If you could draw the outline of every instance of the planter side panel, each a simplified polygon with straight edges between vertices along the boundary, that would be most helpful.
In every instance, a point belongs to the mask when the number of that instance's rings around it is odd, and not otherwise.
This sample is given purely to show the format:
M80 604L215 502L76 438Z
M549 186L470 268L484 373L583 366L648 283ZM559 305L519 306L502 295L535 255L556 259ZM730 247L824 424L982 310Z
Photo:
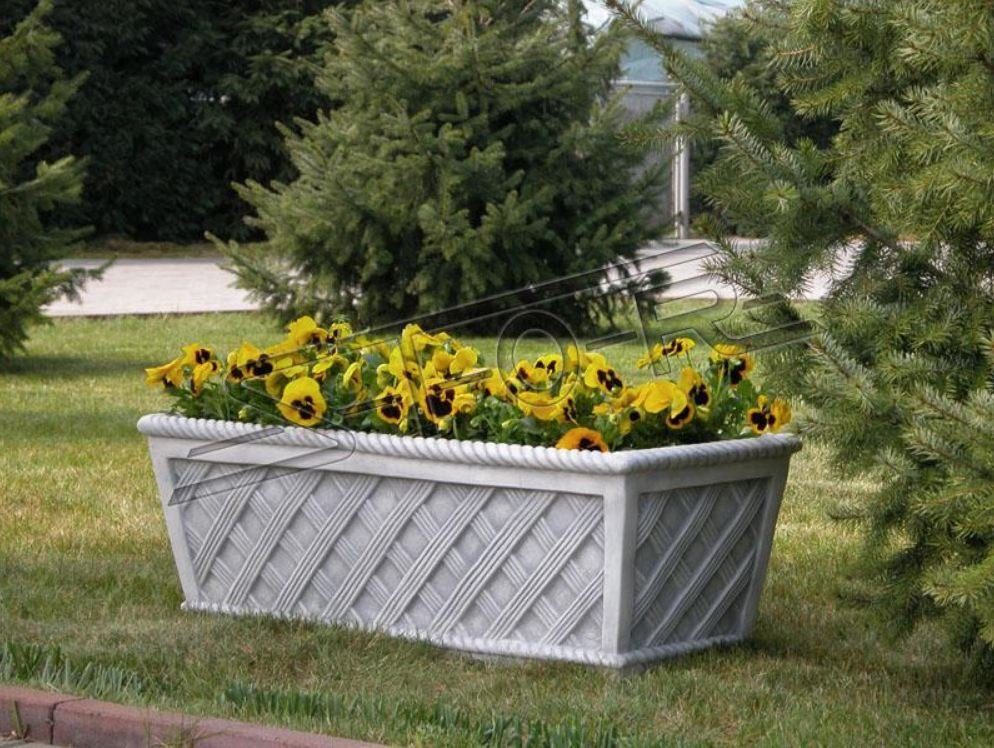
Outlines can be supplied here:
M543 646L595 650L601 645L604 554L603 500L595 496L329 471L214 463L177 458L169 461L175 488L165 510L180 515L198 595L188 606L306 618L441 639L465 639L539 643Z
M771 542L771 533L764 525L764 509L771 498L770 478L758 478L640 494L635 562L635 591L631 643L632 649L655 648L676 644L713 640L725 641L746 636L743 625L757 562L762 557L762 546Z

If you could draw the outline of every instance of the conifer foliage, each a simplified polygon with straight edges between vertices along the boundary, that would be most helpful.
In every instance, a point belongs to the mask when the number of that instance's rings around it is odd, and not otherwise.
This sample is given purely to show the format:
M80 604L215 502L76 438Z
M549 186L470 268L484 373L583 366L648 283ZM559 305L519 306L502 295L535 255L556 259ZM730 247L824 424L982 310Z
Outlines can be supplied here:
M37 155L80 81L63 79L52 56L60 38L42 22L52 3L45 0L7 36L0 39L0 358L9 355L24 343L27 325L42 320L41 307L61 294L73 294L88 273L54 269L51 262L62 257L69 246L80 236L80 231L51 227L53 212L78 200L82 182L82 165L70 155L48 162Z
M582 21L581 3L549 0L388 0L365 4L351 13L336 8L327 13L334 42L316 82L335 106L286 136L298 178L290 184L245 184L238 192L258 213L251 220L269 239L259 252L229 248L242 283L285 319L300 315L354 314L364 323L388 322L600 267L633 251L659 233L650 220L661 180L657 169L634 174L643 157L619 138L623 115L611 91L621 49L617 33L593 36ZM584 304L567 299L554 311L574 321L586 311Z
M867 470L881 485L870 505L854 509L867 526L866 571L889 625L907 630L925 617L938 616L950 625L960 643L990 672L994 639L994 351L994 126L994 8L976 0L799 0L751 3L749 16L758 36L777 39L770 59L779 92L789 97L792 117L831 119L839 133L825 143L787 137L784 117L742 77L722 79L698 61L682 56L648 28L630 5L609 0L626 22L665 54L667 67L695 94L698 116L690 127L695 136L718 143L720 156L699 180L704 196L734 219L761 227L768 241L748 254L726 244L718 272L752 294L797 294L817 269L837 273L822 310L823 331L810 345L778 352L779 374L804 401L808 413L807 432L836 446L840 480ZM767 308L762 323L784 323L799 313L787 303Z

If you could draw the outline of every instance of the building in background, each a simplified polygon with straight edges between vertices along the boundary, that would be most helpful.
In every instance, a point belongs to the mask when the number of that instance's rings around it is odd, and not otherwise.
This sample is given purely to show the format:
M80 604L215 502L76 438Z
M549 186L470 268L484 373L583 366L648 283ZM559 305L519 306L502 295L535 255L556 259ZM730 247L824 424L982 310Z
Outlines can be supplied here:
M659 101L677 96L672 109L673 116L679 118L686 115L689 103L686 96L681 94L676 82L669 80L657 53L640 40L633 38L622 61L622 77L618 83L625 90L624 105L634 115L644 114ZM644 16L677 46L695 54L709 24L731 11L744 5L745 0L644 0L639 7ZM687 146L678 142L672 153L657 156L671 158L670 180L664 193L664 206L672 218L674 234L679 238L685 238L689 232L690 210L690 154ZM588 12L587 21L596 28L611 21L611 13L598 0L584 0Z

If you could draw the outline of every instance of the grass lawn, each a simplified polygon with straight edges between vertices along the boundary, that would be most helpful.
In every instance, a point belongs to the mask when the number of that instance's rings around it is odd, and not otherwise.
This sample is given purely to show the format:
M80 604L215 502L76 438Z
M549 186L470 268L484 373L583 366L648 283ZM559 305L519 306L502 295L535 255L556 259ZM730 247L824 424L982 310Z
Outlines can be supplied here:
M745 744L994 744L991 697L971 684L939 635L927 629L898 644L888 642L863 611L839 596L842 578L859 545L854 528L832 522L826 513L839 502L858 502L870 487L830 468L822 451L810 445L795 458L755 636L744 646L685 657L630 678L564 664L484 664L421 645L327 627L185 613L143 438L134 429L139 415L165 407L165 399L144 387L140 368L169 358L180 343L197 340L228 348L246 337L266 342L278 334L256 314L61 321L36 331L27 354L0 367L0 678L206 715L220 715L396 744L465 745L530 733L538 744ZM638 351L629 346L619 357L629 368Z
M134 259L199 258L221 258L222 256L212 243L203 241L179 244L172 242L139 242L121 237L100 237L82 243L72 252L71 257L75 259L108 258Z

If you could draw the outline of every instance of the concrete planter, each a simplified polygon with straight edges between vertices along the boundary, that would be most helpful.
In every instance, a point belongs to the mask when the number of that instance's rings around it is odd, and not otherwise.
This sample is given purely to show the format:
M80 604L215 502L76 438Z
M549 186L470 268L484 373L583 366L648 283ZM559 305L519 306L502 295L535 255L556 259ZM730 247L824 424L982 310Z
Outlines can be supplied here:
M801 447L798 438L788 435L608 454L332 431L314 431L149 414L138 425L147 437L187 609L293 617L357 626L476 653L567 660L614 667L633 665L747 637L755 619L791 454Z

